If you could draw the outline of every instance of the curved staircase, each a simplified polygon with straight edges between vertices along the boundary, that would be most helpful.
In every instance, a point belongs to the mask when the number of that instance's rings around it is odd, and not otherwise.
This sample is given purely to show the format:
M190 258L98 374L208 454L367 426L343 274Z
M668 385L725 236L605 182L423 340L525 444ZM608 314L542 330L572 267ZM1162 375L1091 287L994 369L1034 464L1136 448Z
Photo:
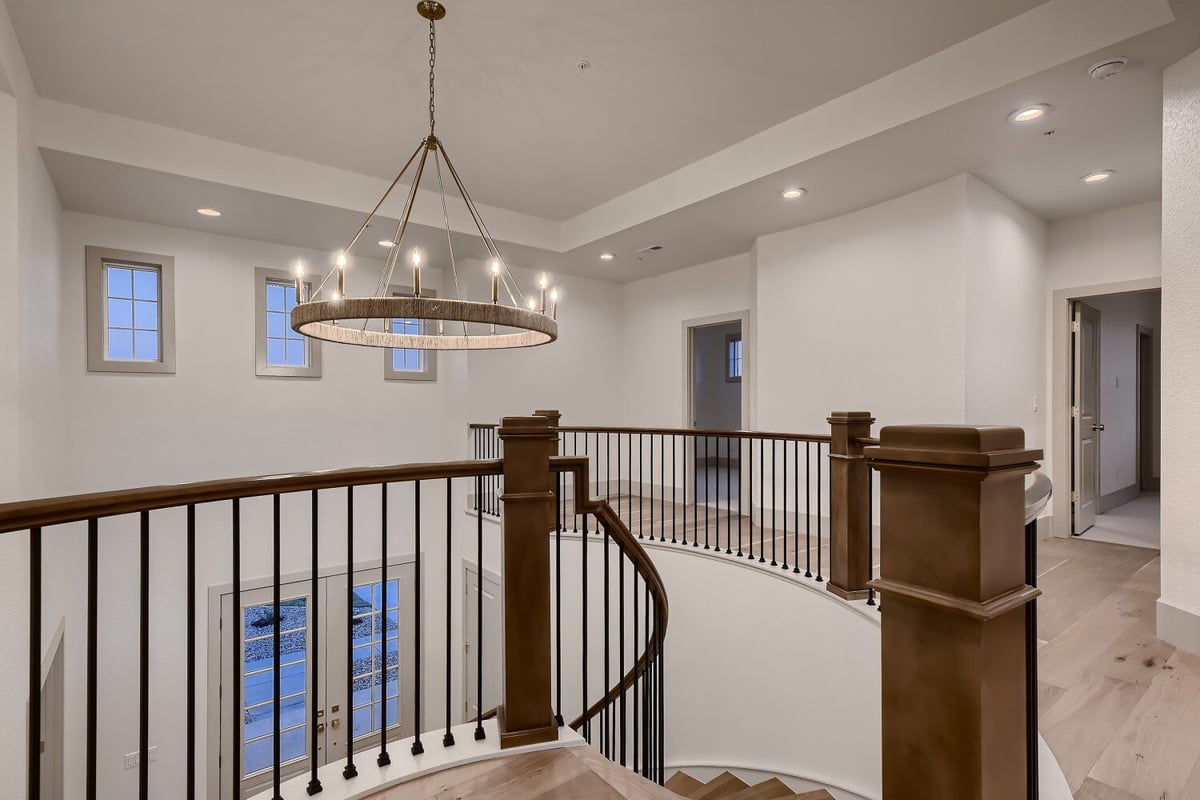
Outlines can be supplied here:
M665 786L679 795L690 800L834 800L827 790L821 789L796 793L778 778L773 778L751 785L742 780L727 770L705 783L680 770L666 781Z

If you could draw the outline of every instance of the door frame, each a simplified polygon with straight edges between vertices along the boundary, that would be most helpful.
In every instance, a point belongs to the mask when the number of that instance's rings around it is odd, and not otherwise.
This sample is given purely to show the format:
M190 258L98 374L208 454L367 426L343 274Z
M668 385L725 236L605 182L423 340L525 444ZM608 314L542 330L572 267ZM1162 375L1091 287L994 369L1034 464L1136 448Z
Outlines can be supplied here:
M1051 341L1051 372L1046 407L1049 411L1048 449L1047 456L1054 489L1051 499L1051 535L1068 539L1071 535L1071 500L1069 488L1071 484L1071 383L1073 379L1071 365L1071 317L1072 302L1094 296L1162 290L1161 275L1133 280L1071 287L1053 290L1050 301Z
M218 758L223 751L224 739L233 735L231 731L223 730L221 725L223 669L222 656L226 640L225 631L220 628L223 598L233 595L233 582L208 586L208 614L206 619L207 665L204 693L206 716L206 757L203 767L206 778L205 796L210 800L222 800L223 781ZM242 580L242 593L257 591L274 587L274 577L256 576ZM312 569L280 574L280 584L311 583ZM417 556L411 553L403 553L388 558L389 570L416 564ZM336 578L348 574L344 565L320 566L317 571L317 579ZM354 566L355 574L382 570L383 561L379 557L356 562ZM352 707L348 703L349 729L353 729ZM329 599L327 593L318 600L322 606ZM326 665L322 664L321 675L327 675ZM310 626L317 618L310 615Z
M695 374L693 329L711 327L736 322L741 324L743 377L740 383L740 398L741 430L749 430L752 423L750 411L751 388L756 379L753 364L754 349L750 329L750 311L743 310L683 320L682 327L683 379L684 379L681 428L690 429L697 427L691 422L694 418L694 386Z

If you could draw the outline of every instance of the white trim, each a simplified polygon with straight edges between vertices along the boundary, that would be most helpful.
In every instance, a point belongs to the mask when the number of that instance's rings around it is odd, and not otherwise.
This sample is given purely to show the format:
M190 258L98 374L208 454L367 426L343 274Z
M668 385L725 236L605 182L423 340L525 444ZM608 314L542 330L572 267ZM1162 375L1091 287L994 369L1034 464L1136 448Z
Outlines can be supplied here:
M1129 502L1140 496L1141 491L1138 485L1135 483L1105 495L1100 496L1097 506L1098 514L1102 514L1119 506Z
M1200 655L1200 613L1183 609L1162 597L1157 600L1157 634L1159 638L1179 648Z

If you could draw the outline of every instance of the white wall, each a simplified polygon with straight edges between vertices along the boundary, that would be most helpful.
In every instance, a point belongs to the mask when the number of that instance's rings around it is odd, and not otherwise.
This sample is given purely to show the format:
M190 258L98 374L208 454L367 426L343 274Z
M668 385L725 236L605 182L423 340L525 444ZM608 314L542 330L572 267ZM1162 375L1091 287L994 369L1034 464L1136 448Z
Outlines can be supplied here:
M1195 184L1200 173L1200 50L1164 71L1164 92L1162 318L1162 447L1162 596L1159 607L1159 637L1200 653L1200 529L1200 495L1195 488L1200 485L1200 396L1195 387L1200 370L1200 254L1200 195Z
M623 364L624 414L626 424L645 426L691 427L685 418L686 360L684 322L720 315L735 315L753 309L750 256L740 255L626 284L621 287L624 313L620 352ZM748 374L753 368L751 359L755 346L753 326L742 332Z
M1160 292L1107 295L1089 298L1084 302L1100 311L1100 420L1106 428L1100 435L1100 490L1102 496L1121 492L1138 491L1138 389L1137 380L1138 336L1137 329L1139 325L1153 332L1156 348L1158 343Z

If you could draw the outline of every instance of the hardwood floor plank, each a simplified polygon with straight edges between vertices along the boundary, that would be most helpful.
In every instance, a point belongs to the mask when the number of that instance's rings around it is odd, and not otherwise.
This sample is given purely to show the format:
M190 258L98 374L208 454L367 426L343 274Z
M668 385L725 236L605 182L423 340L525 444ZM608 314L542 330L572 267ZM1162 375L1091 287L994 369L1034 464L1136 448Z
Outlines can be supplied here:
M1127 581L1120 588L1149 592L1157 597L1160 593L1160 586L1161 558L1156 557L1140 569Z
M689 796L691 791L696 790L703 785L700 781L684 772L680 771L670 777L665 783L665 787L678 794L684 796Z
M1148 798L1141 798L1111 786L1089 778L1084 783L1074 795L1074 800L1151 800Z
M1200 657L1177 650L1166 662L1110 745L1101 756L1091 771L1091 777L1132 794L1152 798L1181 798L1200 757Z
M1067 688L1073 679L1116 643L1128 629L1146 616L1153 621L1156 596L1149 593L1110 589L1109 593L1102 597L1076 620L1039 650L1039 672L1041 680L1061 688Z
M1085 672L1067 690L1052 707L1041 716L1041 733L1058 760L1072 792L1079 789L1095 764L1147 689L1128 682L1092 673Z
M1155 618L1152 610L1127 630L1095 659L1089 667L1092 671L1112 677L1147 686L1162 673L1162 667L1175 651L1175 647L1157 638L1155 631Z
M1157 555L1156 551L1140 548L1102 543L1080 543L1081 549L1066 563L1056 568L1038 582L1044 596L1039 601L1039 636L1051 642L1089 610L1118 588Z
M1047 683L1043 681L1039 681L1038 686L1038 706L1040 715L1044 716L1051 707L1066 693L1065 689Z

